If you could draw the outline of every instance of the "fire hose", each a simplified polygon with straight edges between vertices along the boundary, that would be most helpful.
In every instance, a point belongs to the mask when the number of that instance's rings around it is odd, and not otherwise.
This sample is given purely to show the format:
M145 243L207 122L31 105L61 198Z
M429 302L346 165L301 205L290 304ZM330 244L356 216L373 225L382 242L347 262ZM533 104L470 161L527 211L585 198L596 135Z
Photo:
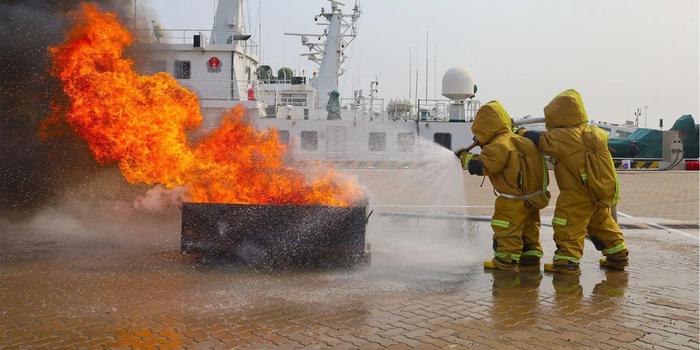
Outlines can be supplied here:
M512 122L514 126L520 126L530 124L540 123L544 123L545 122L545 118L541 117L542 118L530 118L527 117L516 120L512 120L514 121ZM471 151L473 149L478 146L479 146L478 141L474 140L474 142L470 145L464 148L458 150L454 153L458 154Z

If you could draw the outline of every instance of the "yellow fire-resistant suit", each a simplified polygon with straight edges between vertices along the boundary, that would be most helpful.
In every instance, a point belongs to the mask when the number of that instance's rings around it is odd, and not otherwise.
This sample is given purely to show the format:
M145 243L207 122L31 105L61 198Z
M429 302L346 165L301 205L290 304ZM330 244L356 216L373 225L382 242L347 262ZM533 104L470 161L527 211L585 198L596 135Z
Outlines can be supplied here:
M542 248L539 240L540 218L539 210L547 206L550 196L547 190L548 176L543 156L532 141L515 134L512 129L512 120L499 102L493 100L480 108L472 125L472 131L481 148L478 160L483 167L483 174L488 176L498 196L495 202L495 209L491 223L494 232L493 247L495 258L504 263L514 263L519 261L522 256L531 258L536 257L538 262L542 255ZM464 161L463 167L468 168Z
M584 239L587 233L597 248L608 258L626 261L628 253L621 230L611 214L611 208L615 206L619 198L619 184L611 156L607 147L607 134L602 130L587 123L587 117L581 97L575 90L567 90L556 97L544 108L546 131L539 136L539 147L542 152L551 157L555 163L554 171L560 192L557 201L553 220L554 238L557 248L554 258L555 264L578 263L583 254Z

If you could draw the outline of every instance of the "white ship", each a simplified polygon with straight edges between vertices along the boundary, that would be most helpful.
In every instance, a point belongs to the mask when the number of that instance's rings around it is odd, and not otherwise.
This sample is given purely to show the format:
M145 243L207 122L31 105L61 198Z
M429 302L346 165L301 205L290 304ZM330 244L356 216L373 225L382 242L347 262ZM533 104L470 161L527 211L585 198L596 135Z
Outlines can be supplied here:
M295 161L314 160L348 162L355 164L371 164L376 161L399 162L411 160L419 137L432 141L452 150L471 145L473 136L470 131L470 121L481 104L474 96L473 78L465 69L455 69L447 79L453 100L411 102L401 99L387 103L378 94L378 82L369 82L370 91L366 97L363 91L353 91L353 98L337 98L335 108L327 108L331 93L338 92L338 80L342 76L346 50L358 34L357 21L361 15L361 8L356 4L348 15L343 12L345 5L338 1L330 0L330 9L322 8L314 20L323 29L318 33L286 33L298 37L309 52L303 55L318 65L318 69L309 77L296 75L291 69L282 67L275 72L271 67L261 64L258 55L258 46L252 39L245 22L244 0L219 0L212 30L154 28L149 30L150 48L158 59L150 63L151 72L164 71L171 73L179 83L195 92L199 97L204 118L203 129L211 129L217 126L223 111L237 104L243 104L260 128L277 128L282 140L293 145Z
M207 30L153 28L148 30L149 46L158 59L150 62L151 72L166 71L173 75L179 83L195 92L199 97L204 118L203 129L208 130L217 127L223 111L239 104L245 106L259 129L272 128L278 129L281 140L292 145L294 159L298 161L329 161L356 166L374 166L378 162L402 164L415 158L417 138L427 139L453 151L472 144L471 121L481 104L475 97L474 77L463 67L448 69L443 78L442 92L445 100L394 100L387 103L378 94L379 81L368 82L369 92L366 96L362 90L352 92L352 98L339 98L332 102L331 94L338 93L338 82L344 71L342 67L347 58L346 51L358 34L357 22L361 15L361 8L356 3L348 14L344 12L345 5L339 1L330 0L330 9L323 9L313 18L321 29L319 33L284 33L300 38L301 44L309 50L303 56L316 63L318 69L309 77L297 74L289 68L281 67L275 72L273 68L260 62L257 45L252 39L245 21L244 0L218 0L213 29ZM614 136L623 136L634 131L633 127L596 123Z

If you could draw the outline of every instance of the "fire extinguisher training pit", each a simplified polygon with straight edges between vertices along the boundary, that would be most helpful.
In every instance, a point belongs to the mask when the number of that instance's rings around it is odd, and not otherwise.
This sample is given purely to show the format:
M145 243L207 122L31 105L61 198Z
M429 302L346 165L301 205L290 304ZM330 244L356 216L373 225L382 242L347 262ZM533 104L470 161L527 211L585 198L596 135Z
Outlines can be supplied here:
M365 236L368 217L366 201L359 205L344 207L335 207L315 205L255 205L196 203L187 202L182 205L181 251L185 254L202 258L201 261L229 261L252 267L301 267L310 266L333 267L351 267L369 263L370 253L366 249Z

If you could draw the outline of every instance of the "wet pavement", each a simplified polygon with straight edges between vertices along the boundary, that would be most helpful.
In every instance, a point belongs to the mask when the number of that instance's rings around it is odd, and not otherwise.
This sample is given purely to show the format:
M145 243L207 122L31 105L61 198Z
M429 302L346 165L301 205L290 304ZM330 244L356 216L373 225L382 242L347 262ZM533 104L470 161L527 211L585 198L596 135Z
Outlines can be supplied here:
M179 256L179 221L177 215L156 218L100 205L88 205L76 210L48 210L28 221L1 221L0 241L0 348L196 348L496 348L500 349L533 348L619 348L698 349L698 239L652 228L625 231L633 262L628 272L607 272L596 265L598 254L589 243L586 249L580 278L546 274L536 270L513 274L484 272L480 262L490 255L490 227L478 220L465 220L461 215L430 212L399 213L378 209L369 221L368 236L372 252L372 265L361 269L271 272L252 271L226 265L204 266L189 263ZM552 253L551 228L544 228L542 234L548 258Z

